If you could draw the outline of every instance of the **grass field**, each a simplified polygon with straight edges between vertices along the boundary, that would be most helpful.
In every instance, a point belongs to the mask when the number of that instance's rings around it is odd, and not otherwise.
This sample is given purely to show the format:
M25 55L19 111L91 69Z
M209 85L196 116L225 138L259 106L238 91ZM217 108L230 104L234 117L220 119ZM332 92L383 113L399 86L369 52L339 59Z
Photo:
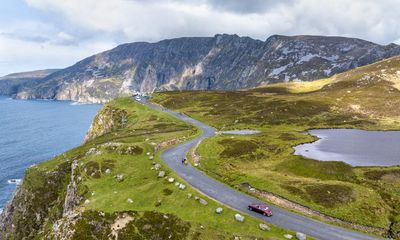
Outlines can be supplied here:
M363 225L386 229L386 236L399 236L400 232L399 216L400 212L400 167L353 167L342 162L324 162L307 159L293 155L293 146L316 140L305 132L310 129L321 128L355 128L371 130L396 130L400 128L400 92L397 88L398 80L395 80L400 68L400 58L396 57L337 75L331 78L311 83L300 83L278 84L245 91L233 92L178 92L158 93L153 95L152 101L190 116L215 127L219 130L238 129L260 129L260 134L243 136L233 135L221 135L205 140L197 149L201 163L200 168L208 174L232 186L237 187L245 183L263 191L270 192L342 220Z
M82 217L75 225L75 234L72 239L85 239L90 235L101 238L112 233L112 224L119 220L121 225L126 224L124 228L118 232L118 239L231 239L236 235L243 239L282 239L283 235L291 232L272 226L270 231L263 231L259 229L260 221L248 215L243 223L237 221L233 218L237 212L223 206L195 191L166 167L160 159L160 151L155 151L155 146L169 140L177 140L184 141L198 134L196 129L167 114L156 111L125 98L110 102L100 114L113 113L114 121L119 121L123 124L113 128L111 132L95 138L87 143L37 167L39 169L51 170L60 165L66 159L79 159L77 171L80 178L78 195L82 196L78 209L82 213ZM169 183L165 177L158 177L159 171L165 171L166 176L175 178L174 183ZM196 201L195 197L200 197L209 203L205 206ZM186 188L182 190L175 186L175 181L185 184ZM222 214L216 214L215 210L219 207L223 208ZM124 117L118 119L116 112L123 113ZM115 176L123 174L123 180L118 180ZM155 170L156 164L160 164L160 170ZM129 222L124 224L124 219Z

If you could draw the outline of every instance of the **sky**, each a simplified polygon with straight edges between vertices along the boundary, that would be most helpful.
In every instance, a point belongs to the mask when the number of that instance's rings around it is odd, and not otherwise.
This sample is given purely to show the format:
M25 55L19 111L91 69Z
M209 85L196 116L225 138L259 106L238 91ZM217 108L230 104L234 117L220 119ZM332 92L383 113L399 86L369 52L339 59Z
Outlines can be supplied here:
M0 9L0 76L15 72L52 68L63 68L69 66L82 59L96 53L110 49L122 43L140 41L156 42L163 39L187 36L213 36L218 33L237 34L263 40L274 34L291 35L330 35L361 38L381 44L400 43L400 0L233 0L1 0Z

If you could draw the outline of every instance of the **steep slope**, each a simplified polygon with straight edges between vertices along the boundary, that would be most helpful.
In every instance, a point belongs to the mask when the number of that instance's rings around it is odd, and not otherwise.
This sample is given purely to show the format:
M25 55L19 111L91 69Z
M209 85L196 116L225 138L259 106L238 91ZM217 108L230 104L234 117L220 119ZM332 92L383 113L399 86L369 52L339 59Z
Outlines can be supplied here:
M60 69L47 69L45 70L41 70L25 72L17 73L10 74L3 77L0 77L0 95L12 95L17 93L20 91L20 87L23 86L27 87L31 86L36 85L38 80L43 78L59 70Z
M377 61L382 59L400 54L400 47L394 44L384 46L358 39L338 37L308 36L272 36L265 41L255 40L250 38L224 34L211 37L194 37L165 40L155 43L140 42L121 45L111 50L87 58L72 66L44 78L34 86L22 86L16 97L25 99L36 98L97 102L107 101L115 97L136 92L150 93L154 91L173 90L181 90L216 89L231 90L255 87L262 85L279 82L298 81L309 81L326 77Z

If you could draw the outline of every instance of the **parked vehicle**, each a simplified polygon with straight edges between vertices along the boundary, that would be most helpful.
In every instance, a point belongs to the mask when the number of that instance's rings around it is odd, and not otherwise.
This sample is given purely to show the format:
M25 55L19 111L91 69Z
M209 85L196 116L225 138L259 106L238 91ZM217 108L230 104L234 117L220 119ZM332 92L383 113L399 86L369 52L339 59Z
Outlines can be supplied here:
M273 215L272 212L272 211L267 205L263 204L257 204L253 203L248 206L248 208L251 212L252 211L262 214L269 217Z

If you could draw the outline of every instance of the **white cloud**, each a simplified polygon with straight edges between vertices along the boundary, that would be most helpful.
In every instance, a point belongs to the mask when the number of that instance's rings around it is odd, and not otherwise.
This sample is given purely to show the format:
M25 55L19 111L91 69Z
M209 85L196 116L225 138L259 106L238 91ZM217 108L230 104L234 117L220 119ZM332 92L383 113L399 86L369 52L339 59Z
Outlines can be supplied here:
M48 60L50 64L56 62L72 62L88 53L94 53L103 47L92 47L99 45L116 45L123 42L142 41L156 41L166 38L171 38L185 36L211 36L217 33L234 33L264 40L269 36L273 34L296 35L300 34L337 35L361 38L383 44L400 41L400 5L397 0L378 1L374 0L283 0L279 1L265 0L146 0L71 0L65 1L43 0L25 0L30 8L53 20L53 24L49 22L32 21L38 26L31 26L25 23L17 23L8 27L0 25L0 31L7 34L0 35L1 39L14 37L14 47L17 43L28 47L31 43L36 46L41 44L47 46L38 57ZM37 52L25 46L26 53L32 56ZM19 28L28 29L28 31L12 31ZM56 54L46 52L55 50ZM5 44L11 44L10 39ZM47 61L37 60L44 63Z

